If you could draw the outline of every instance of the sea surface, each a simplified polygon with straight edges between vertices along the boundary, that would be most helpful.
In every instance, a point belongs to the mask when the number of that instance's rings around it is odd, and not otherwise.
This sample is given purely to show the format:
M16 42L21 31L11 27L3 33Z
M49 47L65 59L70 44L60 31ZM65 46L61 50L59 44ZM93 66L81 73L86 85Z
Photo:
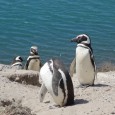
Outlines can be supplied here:
M68 67L75 56L75 50L77 43L71 43L70 40L74 37L79 34L85 33L89 35L91 39L92 43L92 47L94 51L95 60L97 65L98 65L104 62L111 62L115 65L115 0L0 0L0 63L5 64L10 64L15 56L19 55L24 58L24 64L29 54L30 47L34 45L38 46L39 54L41 58L43 63L49 59L53 57L60 57Z

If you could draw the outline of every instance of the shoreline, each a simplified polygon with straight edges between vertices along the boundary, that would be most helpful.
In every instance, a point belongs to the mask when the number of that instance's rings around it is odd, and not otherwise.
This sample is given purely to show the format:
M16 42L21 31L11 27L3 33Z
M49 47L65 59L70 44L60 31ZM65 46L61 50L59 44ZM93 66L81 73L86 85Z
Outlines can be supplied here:
M103 62L96 64L97 68L97 71L100 72L104 72L115 71L115 63L113 63L110 61L103 61ZM73 60L70 62L70 64L65 63L66 66L69 71L71 64ZM4 65L9 66L12 64L10 63L0 63L0 65ZM25 64L25 60L23 63L22 61L23 67L24 69ZM65 61L63 60L62 60L63 62ZM44 61L43 65L45 63ZM60 58L60 57L59 56L59 58Z

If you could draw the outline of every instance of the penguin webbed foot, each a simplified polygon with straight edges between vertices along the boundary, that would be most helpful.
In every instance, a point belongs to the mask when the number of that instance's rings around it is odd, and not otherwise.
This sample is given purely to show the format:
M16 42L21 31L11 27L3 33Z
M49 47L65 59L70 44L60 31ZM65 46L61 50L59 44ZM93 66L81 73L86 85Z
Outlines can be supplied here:
M93 87L94 86L94 82L93 84L81 84L77 87L82 88Z
M59 105L52 105L54 106L49 106L49 109L56 109L57 107L60 108L62 107Z
M53 105L56 107L61 108L63 106L57 105Z
M85 84L81 84L80 83L79 88L86 88L92 86L94 86L94 83L93 85Z
M46 103L50 103L50 101L45 101L47 102L43 102Z

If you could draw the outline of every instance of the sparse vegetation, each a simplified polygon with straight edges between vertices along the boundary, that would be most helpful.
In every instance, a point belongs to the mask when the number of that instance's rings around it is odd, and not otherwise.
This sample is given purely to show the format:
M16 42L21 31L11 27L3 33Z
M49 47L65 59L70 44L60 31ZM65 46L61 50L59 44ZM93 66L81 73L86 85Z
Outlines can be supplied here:
M14 100L10 101L11 100L1 100L0 102L0 106L2 106L4 108L2 112L1 110L0 113L2 113L2 115L34 115L36 114L32 114L30 109L26 107L22 107L21 102L22 101L18 101L18 102Z
M115 64L113 64L110 62L103 62L98 68L97 66L97 71L100 72L104 72L115 71Z

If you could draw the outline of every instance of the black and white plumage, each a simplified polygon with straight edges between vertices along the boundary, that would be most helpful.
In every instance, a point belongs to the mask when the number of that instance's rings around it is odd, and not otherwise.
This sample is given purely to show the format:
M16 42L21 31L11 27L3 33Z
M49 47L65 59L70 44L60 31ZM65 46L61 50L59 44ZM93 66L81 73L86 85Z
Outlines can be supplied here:
M45 63L41 69L40 72L40 76L42 80L42 85L40 91L40 102L42 102L44 98L47 91L51 94L56 104L60 106L70 105L74 103L74 93L73 84L70 76L63 63L63 62L56 58L52 58L52 59Z
M76 75L81 85L94 85L94 81L96 76L96 65L94 60L93 51L91 45L91 41L89 37L90 36L88 36L85 34L81 34L77 36L70 41L73 42L77 42L78 44L76 48Z
M15 57L12 63L11 68L16 69L22 69L23 67L23 66L22 64L23 60L21 56L16 56L18 57Z
M25 65L25 69L27 70L31 70L40 71L41 66L41 62L40 57L38 54L38 50L37 46L32 46L30 49L30 55L27 59L27 61Z

